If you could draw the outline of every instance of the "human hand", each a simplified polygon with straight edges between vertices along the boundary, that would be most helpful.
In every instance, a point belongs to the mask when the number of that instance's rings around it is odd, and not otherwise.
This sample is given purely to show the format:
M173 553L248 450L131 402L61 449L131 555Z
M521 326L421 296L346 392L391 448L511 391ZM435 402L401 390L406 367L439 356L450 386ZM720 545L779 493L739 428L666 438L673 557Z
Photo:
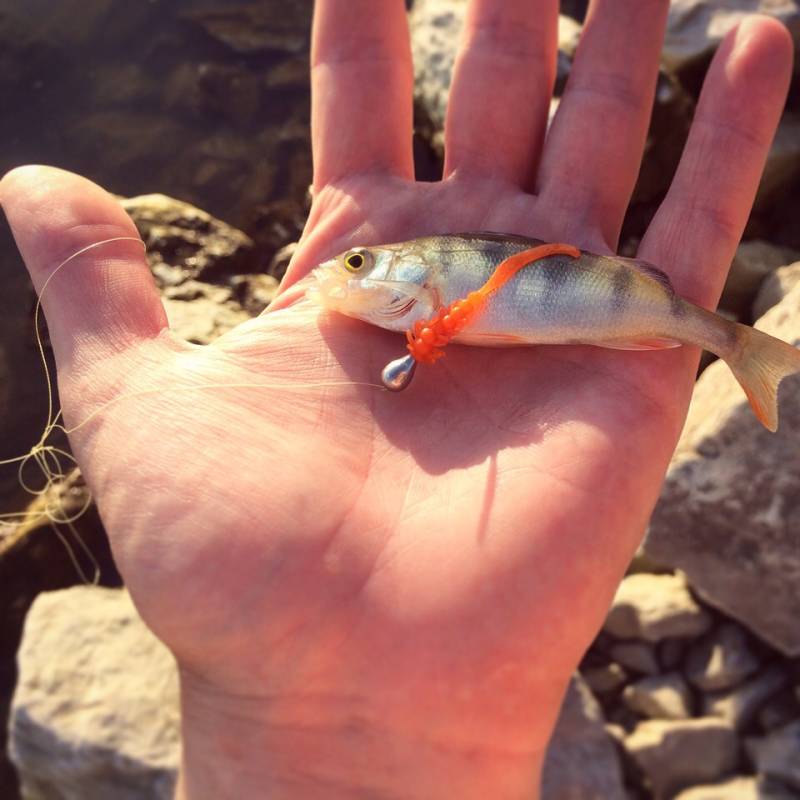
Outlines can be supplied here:
M698 357L691 349L645 354L566 346L499 351L451 346L444 363L419 372L411 389L399 396L348 382L375 382L385 362L403 353L401 337L314 309L290 288L319 261L353 246L403 240L433 232L495 230L572 243L596 252L613 252L643 149L668 3L597 0L592 5L564 100L543 147L545 121L555 68L557 0L473 0L451 94L444 181L415 185L411 155L411 70L403 0L320 0L315 21L313 82L314 204L303 239L275 307L205 349L172 337L144 259L134 244L119 242L85 254L56 276L42 297L57 360L67 428L100 411L71 435L72 445L98 502L121 571L144 618L176 655L183 683L184 797L531 797L567 679L597 630L649 516L685 414ZM710 71L681 167L638 255L669 271L681 295L713 306L746 219L787 88L793 48L786 32L773 21L753 18L724 41ZM91 242L136 232L112 197L75 175L28 167L3 179L0 197L34 282L40 289L57 263Z

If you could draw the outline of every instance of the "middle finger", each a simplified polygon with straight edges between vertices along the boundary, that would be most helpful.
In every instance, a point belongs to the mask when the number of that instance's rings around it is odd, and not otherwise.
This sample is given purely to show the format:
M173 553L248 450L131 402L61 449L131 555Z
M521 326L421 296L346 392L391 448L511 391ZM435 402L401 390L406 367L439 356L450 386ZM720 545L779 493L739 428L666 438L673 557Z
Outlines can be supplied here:
M570 220L570 226L599 230L606 245L615 251L623 218L638 174L650 117L669 2L665 0L592 0L567 86L546 141L536 189L548 206Z
M541 148L555 73L557 16L557 0L472 0L469 5L461 44L454 69L445 129L445 178L454 173L487 176L529 188Z

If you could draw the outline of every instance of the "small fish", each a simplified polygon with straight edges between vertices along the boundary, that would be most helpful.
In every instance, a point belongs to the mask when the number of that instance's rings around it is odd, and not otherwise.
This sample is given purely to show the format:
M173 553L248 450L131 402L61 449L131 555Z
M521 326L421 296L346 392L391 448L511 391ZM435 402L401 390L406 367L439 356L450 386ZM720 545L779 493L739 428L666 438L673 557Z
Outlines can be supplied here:
M497 291L469 324L452 338L454 342L485 347L543 344L580 344L627 350L657 350L691 344L707 349L726 361L743 388L758 419L772 432L778 426L777 387L784 376L800 371L800 351L781 340L698 307L677 295L667 275L656 267L639 260L580 252L580 256L552 255L525 266ZM543 244L540 240L490 233L428 236L396 244L354 248L315 268L307 295L322 306L392 331L406 332L435 317L437 312L480 289L505 259Z

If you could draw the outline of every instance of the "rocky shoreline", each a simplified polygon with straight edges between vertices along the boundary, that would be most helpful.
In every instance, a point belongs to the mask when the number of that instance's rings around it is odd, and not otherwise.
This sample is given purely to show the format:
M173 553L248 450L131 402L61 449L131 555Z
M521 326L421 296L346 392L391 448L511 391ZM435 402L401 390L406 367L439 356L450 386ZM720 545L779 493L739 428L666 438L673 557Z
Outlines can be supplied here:
M683 434L643 545L572 685L545 772L545 799L783 800L800 796L800 492L800 378L789 379L782 390L782 432L772 437L752 418L743 395L723 365L705 362ZM273 5L189 0L175 4L176 17L147 43L170 78L156 87L145 69L117 64L86 88L86 102L94 111L63 136L73 167L132 197L121 201L141 230L172 327L187 340L203 345L263 310L270 300L303 222L310 171L306 77L308 4L298 3L295 16L277 14ZM156 652L119 585L95 510L79 524L79 532L100 563L104 589L73 588L65 595L42 595L29 617L20 656L20 680L11 715L11 752L24 782L42 797L154 797L129 787L158 785L167 798L177 763L177 717L169 658L149 657L156 740L123 735L118 751L103 737L135 728L119 708L118 698L143 687L126 681L107 644L123 620L139 633L144 654ZM800 345L800 92L794 87L744 241L737 254L721 305L724 313ZM631 252L666 188L689 126L702 75L722 34L746 10L759 6L800 32L800 9L794 0L675 0L647 153L624 232L623 251ZM0 536L0 605L4 622L0 660L0 712L5 720L16 679L14 662L26 612L40 593L81 583L49 524L32 524ZM9 456L22 451L36 438L43 414L40 382L32 341L33 294L5 240L7 281L0 319L0 439ZM410 16L416 66L417 170L431 178L440 167L443 112L464 0L415 0ZM80 19L70 20L66 1L62 27L25 33L25 14L0 17L4 90L13 73L35 84L38 66L91 39L120 4L118 0L82 4ZM103 666L98 716L80 704L80 669L65 659L61 672L44 671L53 651L82 653ZM560 23L559 92L568 75L586 3L574 2ZM126 9L111 32L123 40L154 25L156 11ZM12 479L0 484L2 510L21 510L23 499ZM58 160L59 150L44 140L14 147L2 157L20 162L35 145ZM0 797L17 798L16 779L9 763L0 758ZM78 504L83 490L77 474L56 491ZM105 160L75 144L79 135L114 154ZM63 87L53 78L24 120ZM83 720L79 741L66 718ZM124 176L130 168L142 174L139 184ZM149 193L167 188L184 200ZM44 743L52 771L41 764ZM208 120L225 120L211 132ZM66 87L76 77L65 69Z

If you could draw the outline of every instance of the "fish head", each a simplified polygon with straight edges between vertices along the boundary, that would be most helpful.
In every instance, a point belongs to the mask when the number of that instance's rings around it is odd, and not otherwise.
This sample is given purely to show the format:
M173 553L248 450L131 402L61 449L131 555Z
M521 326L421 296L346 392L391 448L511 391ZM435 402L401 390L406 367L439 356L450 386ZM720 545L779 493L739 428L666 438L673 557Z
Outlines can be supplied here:
M323 307L390 330L404 331L418 319L429 318L438 306L438 294L426 285L430 270L424 263L405 252L398 246L389 245L377 247L355 247L319 265L312 273L313 283L307 291L307 297Z

